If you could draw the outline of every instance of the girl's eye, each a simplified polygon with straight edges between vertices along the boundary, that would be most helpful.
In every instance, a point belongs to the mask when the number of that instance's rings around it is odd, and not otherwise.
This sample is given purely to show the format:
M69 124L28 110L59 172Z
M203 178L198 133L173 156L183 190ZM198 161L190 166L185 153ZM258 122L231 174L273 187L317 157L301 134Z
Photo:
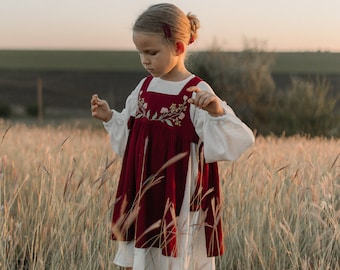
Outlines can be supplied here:
M153 56L157 54L159 52L155 51L149 51L141 52L143 51L139 51L137 52L141 55L148 55Z

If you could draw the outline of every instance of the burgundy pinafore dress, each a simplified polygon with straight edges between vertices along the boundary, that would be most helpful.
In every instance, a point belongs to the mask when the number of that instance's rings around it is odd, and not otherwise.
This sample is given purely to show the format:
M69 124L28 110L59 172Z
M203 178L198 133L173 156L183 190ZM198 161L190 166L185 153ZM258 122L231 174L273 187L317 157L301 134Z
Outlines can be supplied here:
M139 248L160 247L163 255L176 257L177 253L176 238L176 219L180 213L185 190L190 153L190 145L194 143L199 144L199 139L190 117L190 105L186 100L192 96L186 89L199 83L201 79L195 76L186 84L178 95L169 95L155 92L147 91L153 76L147 76L139 92L138 105L135 117L131 117L128 124L130 131L122 165L122 169L118 185L112 220L112 239L123 241L135 241L135 247ZM202 210L205 214L205 228L207 256L217 256L223 254L223 240L221 225L221 211L220 188L217 163L205 163L202 153L198 152L199 168L195 194L193 195L190 207L192 211Z

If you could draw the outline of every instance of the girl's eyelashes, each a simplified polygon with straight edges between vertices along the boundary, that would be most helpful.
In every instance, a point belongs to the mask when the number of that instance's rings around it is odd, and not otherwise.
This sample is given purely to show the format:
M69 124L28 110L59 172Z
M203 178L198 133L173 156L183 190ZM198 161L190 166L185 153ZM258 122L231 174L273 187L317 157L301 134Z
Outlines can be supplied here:
M141 55L143 55L144 54L153 56L157 54L159 52L155 51L146 51L142 52L141 51L137 52Z

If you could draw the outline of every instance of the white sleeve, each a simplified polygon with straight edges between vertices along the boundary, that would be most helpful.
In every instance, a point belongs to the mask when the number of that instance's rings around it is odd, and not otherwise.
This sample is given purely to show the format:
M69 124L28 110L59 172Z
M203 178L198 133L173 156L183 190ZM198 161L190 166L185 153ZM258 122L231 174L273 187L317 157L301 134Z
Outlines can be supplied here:
M223 101L220 102L224 110L225 114L221 116L216 117L209 115L209 113L192 105L191 104L190 112L191 118L194 124L196 132L204 144L204 155L206 163L224 160L235 160L239 158L241 154L254 144L255 139L253 133L235 114L231 108ZM201 90L213 92L211 88L205 81L198 83L198 86Z
M113 114L111 120L103 123L104 127L109 134L110 138L111 145L113 149L119 156L123 156L126 147L127 141L129 135L128 122L131 116L135 116L136 111L138 102L138 95L141 87L144 81L144 78L131 93L126 99L125 108L120 112L115 111L117 110L112 110Z

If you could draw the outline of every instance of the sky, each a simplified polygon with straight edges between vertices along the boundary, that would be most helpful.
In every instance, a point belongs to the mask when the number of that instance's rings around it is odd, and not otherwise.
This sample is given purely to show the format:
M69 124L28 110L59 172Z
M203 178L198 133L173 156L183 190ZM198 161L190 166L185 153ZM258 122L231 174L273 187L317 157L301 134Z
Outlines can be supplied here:
M329 51L340 52L340 0L214 0L204 1L192 0L172 1L167 1L174 4L186 13L191 12L199 17L201 24L198 40L191 45L194 50L208 49L213 47L217 47L224 50L237 51L251 47L255 47L270 51ZM78 50L135 50L131 37L132 25L139 14L149 6L160 1L137 0L14 0L0 0L0 49L43 49Z

